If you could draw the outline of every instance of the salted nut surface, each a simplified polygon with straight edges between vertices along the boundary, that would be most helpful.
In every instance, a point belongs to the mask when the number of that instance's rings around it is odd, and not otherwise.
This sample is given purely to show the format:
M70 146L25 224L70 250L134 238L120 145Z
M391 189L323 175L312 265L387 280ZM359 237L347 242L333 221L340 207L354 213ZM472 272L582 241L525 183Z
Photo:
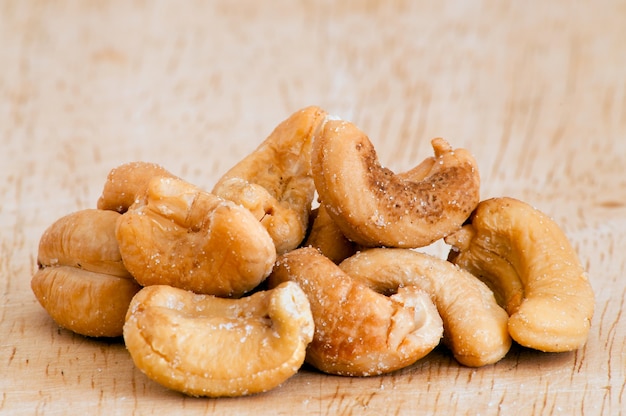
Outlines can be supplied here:
M431 141L434 154L407 171L396 173L382 166L368 137L351 123L332 116L313 105L297 111L281 122L261 144L219 178L211 191L201 189L154 163L129 162L110 170L95 209L80 210L59 219L42 234L31 287L38 301L58 325L88 337L117 337L122 335L134 364L151 379L171 389L193 396L240 396L270 391L294 375L305 361L325 373L347 376L370 376L388 373L414 364L442 342L460 364L477 368L495 363L505 356L514 341L525 347L554 352L575 350L586 343L594 310L594 293L575 251L556 222L522 201L504 197L479 201L480 176L473 155L437 137ZM441 240L453 247L445 260L415 250Z
M40 240L38 254L39 267L31 280L31 288L37 299L57 324L79 334L95 337L116 337L122 335L122 329L126 312L131 299L140 288L123 265L114 232L116 223L120 216L118 212L93 209L86 209L69 214L55 221L43 234Z
M309 107L296 112L280 124L259 147L228 171L213 188L213 193L226 199L231 200L249 209L266 228L273 240L279 255L297 247L303 241L307 228L315 187L311 174L311 147L313 138L325 121L326 113L318 107Z
M379 246L413 248L426 246L459 229L479 201L479 176L476 162L469 152L463 149L454 149L443 139L432 140L435 156L424 161L413 170L403 175L397 175L390 170L381 166L373 146L368 137L350 122L332 119L326 122L320 134L313 143L312 156L314 182L322 204L345 235L351 240L364 246L373 247Z
M481 281L474 276L446 261L427 254L407 249L373 248L358 253L340 263L339 267L348 275L380 293L393 293L401 287L416 287L430 294L443 320L444 341L460 364L476 367L495 363L504 357L509 350L511 342L507 327L508 315L497 303L491 290Z
M241 206L204 191L178 178L164 177L155 177L150 180L145 197L132 205L117 223L116 234L124 264L137 281L142 285L165 284L199 293L221 296L238 297L254 289L269 275L276 257L274 244L266 230L248 210Z
M194 396L241 396L263 392L276 387L298 371L304 360L306 348L313 336L313 321L307 297L295 283L288 282L268 291L262 291L241 299L225 299L207 295L198 295L188 291L161 285L146 287L135 296L129 309L124 330L124 339L135 365L150 378L167 387Z
M308 297L315 325L315 334L307 352L306 361L325 373L349 376L367 376L383 374L408 366L423 357L439 344L443 331L441 318L427 293L414 287L399 287L397 292L389 296L377 292L347 275L334 263L313 247L297 249L280 256L268 281L269 286L273 287L288 281L293 281L300 285Z
M510 316L508 323L509 331L513 339L524 346L544 351L555 352L568 351L580 348L586 342L594 309L594 295L586 274L575 251L561 229L551 218L524 202L511 198L494 198L481 202L472 216L470 223L445 240L454 247L449 256L451 261L485 281L493 291Z

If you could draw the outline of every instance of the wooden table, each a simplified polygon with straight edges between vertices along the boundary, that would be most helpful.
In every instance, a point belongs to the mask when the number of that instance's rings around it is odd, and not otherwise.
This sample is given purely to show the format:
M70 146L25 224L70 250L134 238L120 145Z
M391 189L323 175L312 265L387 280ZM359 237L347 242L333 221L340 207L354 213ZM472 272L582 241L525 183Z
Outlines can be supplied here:
M623 1L483 2L347 1L343 2L171 1L5 1L0 1L0 257L0 414L9 414L233 414L494 414L619 415L626 409L626 322L622 311L626 298L626 167L626 6ZM34 298L30 288L40 235L56 219L75 210L94 207L108 171L124 162L138 160L156 162L193 183L209 188L228 167L248 154L282 120L297 109L313 104L352 122L369 134L383 164L397 172L410 168L431 154L429 139L440 136L473 152L481 168L483 198L506 195L527 201L554 218L570 238L590 276L597 302L588 343L576 353L546 354L514 346L503 361L481 369L459 366L442 347L409 368L382 377L348 378L324 375L306 367L274 391L250 397L231 399L193 399L165 389L145 377L134 366L122 342L89 339L58 328ZM423 250L444 256L448 247L436 244Z

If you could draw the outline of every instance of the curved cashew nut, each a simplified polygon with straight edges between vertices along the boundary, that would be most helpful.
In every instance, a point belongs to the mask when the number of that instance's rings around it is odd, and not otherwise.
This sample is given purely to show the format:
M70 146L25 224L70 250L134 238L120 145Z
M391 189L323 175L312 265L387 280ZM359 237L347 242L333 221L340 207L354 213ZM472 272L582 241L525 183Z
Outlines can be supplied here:
M482 282L472 275L448 262L426 254L407 249L391 248L375 248L360 252L340 263L339 267L354 279L362 282L376 291L383 293L405 286L416 286L430 294L443 320L444 336L444 343L449 347L457 361L467 366L477 367L495 363L504 357L510 348L511 342L507 327L508 315L497 303L491 290Z
M134 204L118 221L116 234L124 264L138 282L144 286L156 284L167 284L199 293L237 297L253 289L269 275L276 257L274 245L266 230L247 209L213 195L177 178L157 177L150 180L145 198Z
M311 213L311 217L312 221L309 233L302 246L308 246L316 248L324 255L330 259L336 264L356 253L358 249L358 245L347 239L336 224L332 219L323 205L321 205Z
M70 214L58 219L44 232L40 239L37 259L40 266L66 266L119 277L132 278L130 274L123 263L115 235L116 224L121 215L114 211L91 209L85 209Z
M479 202L479 176L476 162L465 149L453 150L444 139L435 139L431 142L436 156L418 165L414 170L398 175L380 165L374 148L367 136L349 122L338 120L328 120L319 136L314 141L312 151L313 177L321 201L344 234L351 240L365 246L381 246L411 248L425 246L458 229Z
M38 255L39 270L34 274L31 283L31 288L38 301L58 325L82 335L96 337L116 337L122 335L122 329L126 312L131 299L140 288L123 265L114 233L116 222L120 216L118 212L89 209L76 212L60 218L45 231L40 239Z
M155 177L168 177L175 178L177 177L158 164L139 161L123 164L111 170L108 175L102 193L97 202L97 208L103 210L112 210L121 213L125 212L140 198L144 195L151 179Z
M136 366L151 379L168 388L194 396L241 396L263 392L278 386L298 371L304 360L306 349L313 335L313 322L308 301L301 289L295 283L287 283L269 291L259 292L241 299L224 299L206 295L196 295L190 292L168 286L147 286L137 294L130 305L124 328L124 341Z
M280 256L268 280L269 288L286 281L296 281L308 296L315 325L315 334L307 352L306 361L325 373L350 376L367 376L387 373L410 365L426 355L439 344L443 331L441 319L428 294L413 287L399 288L397 292L389 297L378 293L348 276L334 263L314 248L308 247L295 250Z
M449 259L486 282L510 315L508 326L512 338L523 346L550 352L569 351L579 348L586 342L594 309L594 295L586 274L573 248L562 231L554 221L544 214L523 202L512 198L493 198L480 203L471 217L471 222L445 240L453 246Z
M279 125L257 149L228 171L218 182L213 189L214 194L242 205L250 210L261 223L265 226L273 240L279 255L295 248L301 243L307 230L308 220L315 191L311 170L310 151L312 138L325 120L326 113L318 107L308 107L293 114Z

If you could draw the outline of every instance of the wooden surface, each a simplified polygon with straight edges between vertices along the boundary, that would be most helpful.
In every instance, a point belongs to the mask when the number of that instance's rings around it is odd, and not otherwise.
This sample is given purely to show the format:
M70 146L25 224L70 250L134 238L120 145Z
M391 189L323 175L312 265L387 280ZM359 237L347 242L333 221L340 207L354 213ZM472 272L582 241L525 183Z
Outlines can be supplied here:
M0 1L0 414L138 414L326 414L330 415L385 414L619 415L625 409L626 325L623 310L626 297L626 173L626 5L623 1L533 2L466 1L435 2L391 1L299 2L215 1ZM474 153L482 172L482 198L504 195L522 198L553 217L569 236L589 274L598 301L587 346L574 353L546 354L516 347L497 365L475 369L459 366L442 347L415 365L393 374L370 378L346 378L323 375L307 367L280 387L266 394L236 399L200 399L184 397L152 382L135 369L121 341L91 340L58 328L36 301L30 289L40 234L56 219L75 210L94 207L108 171L123 162L137 160L156 162L192 182L209 189L222 172L251 151L276 125L295 110L314 103L367 131L385 165L399 172L430 156L429 139L439 136ZM424 250L445 256L447 247L437 244Z

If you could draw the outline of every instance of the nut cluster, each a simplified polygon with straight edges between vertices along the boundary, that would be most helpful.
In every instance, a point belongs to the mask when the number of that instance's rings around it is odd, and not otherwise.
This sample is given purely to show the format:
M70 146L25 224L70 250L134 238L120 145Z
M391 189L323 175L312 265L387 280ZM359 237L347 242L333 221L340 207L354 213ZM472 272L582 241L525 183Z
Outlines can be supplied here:
M480 201L478 165L470 153L439 138L432 140L434 154L407 172L395 173L381 166L369 138L351 123L330 116L316 106L297 111L279 125L258 148L224 174L209 192L189 183L156 164L132 162L110 170L96 208L79 211L59 219L45 231L39 243L38 268L31 281L32 290L43 307L60 326L89 337L122 337L135 365L151 379L171 389L195 396L239 396L269 391L295 374L305 362L326 373L347 376L366 376L388 373L414 364L442 342L461 365L476 367L494 364L506 355L513 341L530 348L552 352L576 350L586 343L594 307L594 295L581 263L561 229L550 218L522 201L504 197ZM415 250L442 239L452 247L447 260ZM312 207L317 191L319 206Z

